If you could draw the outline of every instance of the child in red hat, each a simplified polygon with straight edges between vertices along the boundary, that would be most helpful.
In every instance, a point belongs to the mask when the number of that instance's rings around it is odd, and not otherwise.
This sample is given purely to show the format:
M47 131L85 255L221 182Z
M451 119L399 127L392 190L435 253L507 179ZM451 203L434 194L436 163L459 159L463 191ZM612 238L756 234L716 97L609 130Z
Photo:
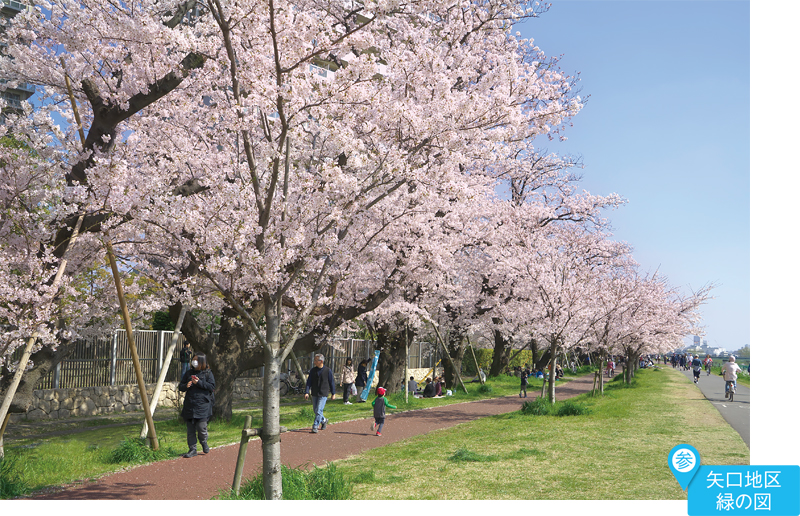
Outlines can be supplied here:
M396 409L397 407L388 403L385 398L386 391L384 387L379 387L376 389L377 397L373 400L372 404L374 408L373 413L375 421L372 425L372 431L377 429L376 436L381 436L381 431L383 427L385 419L385 411L386 407Z

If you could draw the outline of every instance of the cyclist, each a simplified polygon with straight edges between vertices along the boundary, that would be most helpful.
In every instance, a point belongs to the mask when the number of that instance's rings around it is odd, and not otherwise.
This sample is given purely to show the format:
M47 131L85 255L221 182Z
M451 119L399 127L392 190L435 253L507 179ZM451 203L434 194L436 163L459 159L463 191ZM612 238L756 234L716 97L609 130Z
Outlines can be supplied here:
M707 376L709 376L711 371L711 367L713 363L713 359L707 354L705 359L703 362L705 369L707 373Z
M702 369L702 363L698 354L692 359L691 364L693 371L694 383L698 382Z
M738 377L737 374L741 369L735 362L735 358L732 354L726 363L722 367L722 374L725 381L725 391L726 397L727 399L730 388L734 394L736 390L736 381Z

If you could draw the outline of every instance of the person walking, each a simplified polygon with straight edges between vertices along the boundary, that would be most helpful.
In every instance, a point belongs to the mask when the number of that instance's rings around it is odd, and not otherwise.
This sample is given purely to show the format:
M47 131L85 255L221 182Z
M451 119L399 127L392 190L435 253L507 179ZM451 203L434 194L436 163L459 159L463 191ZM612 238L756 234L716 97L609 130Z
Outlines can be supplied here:
M707 376L710 376L711 368L713 363L713 359L707 354L705 359L703 362L704 367L707 373Z
M356 375L353 367L352 358L348 357L342 370L341 383L343 390L343 395L344 405L349 405L353 404L349 401L350 391L351 388L354 384Z
M357 391L358 402L365 402L365 400L361 399L361 394L366 386L367 378L367 370L368 360L364 359L359 364L357 369L357 373L355 381L355 384Z
M207 424L212 415L212 410L214 402L215 380L212 372L209 367L205 354L199 353L192 356L190 363L191 367L183 376L178 386L179 390L186 393L181 414L187 426L187 443L190 450L181 456L188 459L197 455L197 442L199 441L205 454L209 453Z
M318 433L318 429L325 430L329 419L324 417L324 408L328 398L330 395L331 400L335 400L335 382L333 373L328 367L324 365L324 357L321 353L314 356L314 366L310 371L307 379L304 397L307 401L311 394L312 405L315 416L312 426L311 433Z
M692 360L691 364L693 371L694 383L698 382L702 369L702 362L697 354Z
M606 372L608 377L613 378L615 365L612 357L609 357L608 362L607 360Z
M519 396L520 398L524 397L527 398L527 394L528 378L530 374L530 371L526 369L521 372L520 377L520 391Z
M184 374L189 370L191 361L193 356L193 352L188 341L184 341L184 346L181 350L179 354L180 370L179 377L179 381L183 379Z
M372 425L372 429L374 432L377 428L376 436L381 436L381 432L383 428L386 416L385 409L388 408L396 409L397 407L388 403L388 402L385 398L386 391L384 387L379 387L376 389L377 397L372 401L374 421Z

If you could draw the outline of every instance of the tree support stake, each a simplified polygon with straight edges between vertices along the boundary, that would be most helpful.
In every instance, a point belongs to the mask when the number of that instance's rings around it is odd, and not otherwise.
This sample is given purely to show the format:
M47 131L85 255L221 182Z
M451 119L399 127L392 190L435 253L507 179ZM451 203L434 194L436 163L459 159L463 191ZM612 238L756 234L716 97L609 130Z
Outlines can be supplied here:
M241 481L249 439L252 437L260 437L262 440L262 446L266 444L274 444L280 442L280 434L288 431L288 427L280 426L280 433L276 435L266 437L262 436L262 428L251 428L252 420L252 416L246 416L245 424L242 433L239 451L236 464L234 477L232 485L232 491L238 496L240 489Z
M142 403L145 413L146 424L148 425L148 436L150 441L150 445L153 450L158 450L158 443L154 423L149 408L149 404L137 350L135 345L131 322L117 265L116 258L111 243L106 241L107 255L113 275L120 304L121 313L125 327L139 389Z

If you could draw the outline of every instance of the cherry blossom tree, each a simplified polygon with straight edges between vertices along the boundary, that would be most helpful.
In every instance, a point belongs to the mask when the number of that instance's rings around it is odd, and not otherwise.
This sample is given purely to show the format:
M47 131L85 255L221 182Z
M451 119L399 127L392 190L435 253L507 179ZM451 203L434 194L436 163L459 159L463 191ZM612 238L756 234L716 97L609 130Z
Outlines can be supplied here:
M58 257L52 244L53 223L70 209L63 204L60 176L62 165L54 140L59 132L50 119L39 113L24 113L19 114L7 113L0 129L0 272L0 322L3 330L0 345L0 424L12 412L25 412L33 401L33 390L54 364L71 352L78 337L98 333L108 328L110 299L106 290L91 291L82 287L83 264L98 259L99 245L86 239L73 239L69 255ZM11 358L19 349L23 358ZM0 433L0 457L4 453Z
M207 351L223 385L230 385L240 370L264 365L263 431L264 490L268 498L281 498L279 400L280 365L295 349L314 350L343 322L370 313L394 332L418 332L424 319L447 327L456 360L462 336L479 324L491 324L506 343L515 332L548 339L552 357L587 333L595 276L626 249L588 228L597 221L600 208L617 204L617 198L574 193L571 159L537 152L536 139L557 136L581 106L571 80L530 42L512 35L511 26L544 10L526 2L420 0L413 3L375 1L331 3L318 0L168 2L143 1L113 5L93 0L56 0L15 18L9 28L9 58L0 60L1 76L44 85L44 107L38 115L50 125L42 134L60 134L52 119L69 119L64 70L76 85L80 117L90 126L84 142L31 140L29 146L49 160L49 172L61 170L66 181L36 190L35 196L53 193L53 214L34 224L36 249L44 246L43 257L27 262L17 300L9 304L7 317L19 317L20 336L58 318L52 313L31 313L36 289L41 290L79 217L85 217L82 254L97 260L105 242L161 288L141 297L141 309L168 307L174 320L185 305L221 316L220 340L216 343L197 318L187 317L182 330L197 347ZM680 323L650 329L647 338L679 332ZM34 246L18 244L9 253L29 256ZM493 190L504 184L512 200L498 200ZM223 389L220 403L229 410L231 401ZM90 324L76 316L71 325ZM49 240L44 228L57 229ZM79 314L80 301L68 308Z
M511 24L537 12L526 4L422 2L415 4L375 3L333 5L314 1L258 5L212 1L204 4L143 2L119 6L65 0L48 4L43 12L18 17L10 31L16 42L2 68L7 76L47 85L55 96L64 94L58 57L80 88L81 117L91 125L84 145L64 149L69 163L67 202L92 220L90 226L137 263L137 268L164 286L165 300L230 314L231 326L247 327L252 341L264 352L264 483L268 498L280 497L278 370L300 336L314 326L318 308L367 289L363 282L379 271L373 292L382 288L398 264L413 271L413 255L402 241L417 234L413 214L437 212L437 205L476 194L482 176L468 174L474 161L503 162L516 150L511 143L549 132L579 108L562 76L540 64L535 47L510 35ZM327 63L336 71L324 78L314 66Z
M699 308L710 300L714 285L708 284L689 295L684 294L668 283L666 278L656 273L646 275L636 272L628 278L627 296L612 324L614 338L608 340L614 353L625 356L625 382L630 383L642 355L667 352L679 346L684 336L698 332L700 319Z

